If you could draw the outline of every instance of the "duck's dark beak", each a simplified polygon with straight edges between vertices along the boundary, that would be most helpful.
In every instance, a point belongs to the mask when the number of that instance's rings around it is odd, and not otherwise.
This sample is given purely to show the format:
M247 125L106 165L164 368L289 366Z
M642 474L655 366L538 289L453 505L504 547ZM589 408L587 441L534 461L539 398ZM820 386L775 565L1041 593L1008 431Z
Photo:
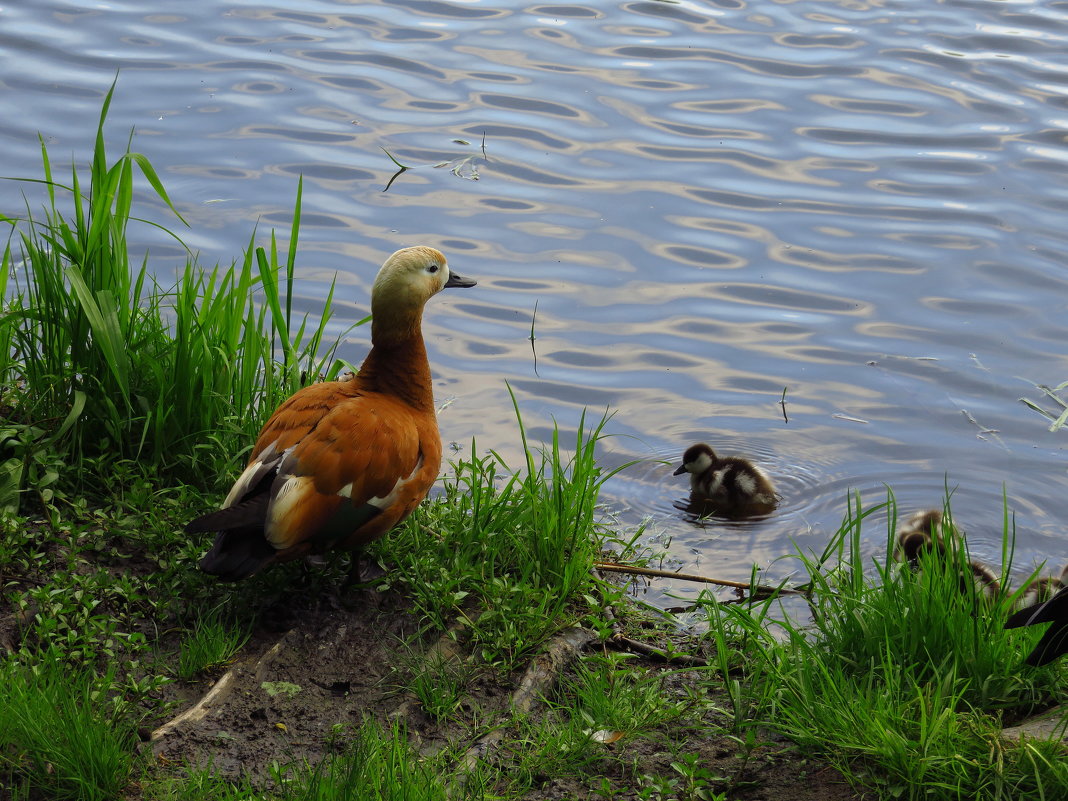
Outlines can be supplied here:
M685 463L677 468L672 474L676 476L686 472L686 468Z
M450 270L449 277L444 286L446 288L465 288L475 286L477 282L473 279L466 278Z

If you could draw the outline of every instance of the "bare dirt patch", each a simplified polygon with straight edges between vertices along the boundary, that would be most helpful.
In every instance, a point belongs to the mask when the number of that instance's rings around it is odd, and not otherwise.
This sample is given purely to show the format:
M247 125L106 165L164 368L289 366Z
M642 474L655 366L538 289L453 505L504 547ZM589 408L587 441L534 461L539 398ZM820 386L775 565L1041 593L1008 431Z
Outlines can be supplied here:
M173 685L173 698L183 700L174 719L148 744L159 764L170 770L183 765L206 766L225 776L251 775L266 781L271 762L316 762L344 745L345 733L367 720L403 723L417 750L427 755L447 746L473 746L491 730L501 733L477 758L495 761L505 776L519 746L511 728L496 729L494 723L509 720L517 688L532 671L503 677L489 670L476 673L456 714L444 722L432 719L403 687L414 663L444 642L451 643L451 656L462 661L469 657L462 627L443 639L439 632L419 636L419 623L401 592L355 591L342 604L329 602L268 615L224 678L196 685ZM603 746L603 755L577 776L535 776L525 799L602 798L610 787L613 799L704 797L687 790L687 778L677 770L681 754L698 768L704 791L727 792L730 798L776 801L850 801L864 797L850 788L838 772L771 737L750 750L724 732L712 713L705 721ZM543 715L542 694L552 696L554 680L568 671L566 657L552 661L553 675L534 694L529 715ZM693 683L683 679L664 684L667 693L693 693ZM662 781L664 789L675 786L675 795L649 795L650 781ZM661 663L633 660L628 667L654 671L666 669ZM216 695L198 707L214 686Z

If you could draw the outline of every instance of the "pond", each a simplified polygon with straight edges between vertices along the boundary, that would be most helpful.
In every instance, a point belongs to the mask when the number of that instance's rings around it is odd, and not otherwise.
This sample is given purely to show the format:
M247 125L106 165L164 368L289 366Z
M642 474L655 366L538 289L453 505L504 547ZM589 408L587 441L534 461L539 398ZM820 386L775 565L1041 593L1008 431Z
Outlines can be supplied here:
M338 334L367 311L369 283L387 253L414 242L438 246L479 288L434 299L426 325L445 442L457 453L494 448L515 460L520 447L507 385L513 387L533 440L548 440L554 419L570 439L585 407L590 420L611 409L602 459L606 467L641 459L607 484L603 498L629 527L647 518L675 568L743 580L754 561L779 578L794 568L776 558L794 547L819 550L842 519L850 490L872 505L891 487L903 512L939 504L947 485L975 553L998 562L1003 490L1015 515L1020 566L1068 560L1063 523L1068 435L1018 401L1067 378L1068 203L1068 3L972 0L645 1L582 5L465 0L182 4L18 0L0 9L4 103L0 175L40 177L38 132L58 165L86 161L103 96L119 71L107 132L117 149L133 129L132 147L150 158L190 227L180 232L205 266L238 258L257 224L261 242L272 226L287 232L299 177L304 179L300 259L300 310L316 315L335 276L342 301L335 319ZM765 519L696 525L675 507L686 498L686 478L671 475L685 446L701 441L756 460L778 479L784 501ZM182 260L174 243L145 225L133 232L162 276ZM0 181L0 211L19 215L26 186ZM340 353L357 364L366 351L368 331L356 329ZM864 543L875 556L886 547L880 526L870 526ZM145 189L146 214L178 229Z

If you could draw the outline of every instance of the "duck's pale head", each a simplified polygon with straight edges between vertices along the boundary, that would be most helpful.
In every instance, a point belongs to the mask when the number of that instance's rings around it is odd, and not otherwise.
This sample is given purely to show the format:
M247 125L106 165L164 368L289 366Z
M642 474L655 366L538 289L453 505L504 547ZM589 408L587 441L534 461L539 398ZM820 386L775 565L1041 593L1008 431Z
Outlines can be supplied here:
M710 446L704 443L698 443L689 447L684 453L681 465L674 471L673 475L680 475L685 472L697 475L704 473L717 461L716 454Z
M402 337L406 331L418 326L423 307L430 298L445 288L459 288L475 286L477 282L450 271L445 255L433 247L417 246L398 250L385 261L374 282L372 289L371 308L373 320L373 334L392 330Z

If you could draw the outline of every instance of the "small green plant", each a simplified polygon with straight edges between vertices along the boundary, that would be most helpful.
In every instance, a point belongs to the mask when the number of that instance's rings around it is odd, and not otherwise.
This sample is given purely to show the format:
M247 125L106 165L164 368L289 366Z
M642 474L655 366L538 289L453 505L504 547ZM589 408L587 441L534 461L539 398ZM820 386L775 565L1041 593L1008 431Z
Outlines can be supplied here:
M625 653L590 657L577 666L574 677L564 682L564 694L590 728L599 731L613 731L627 737L638 737L664 726L678 721L688 712L688 702L668 700L664 688L664 682L671 676L671 672L650 672L629 667L628 662L633 656Z
M671 763L671 767L680 778L680 782L676 787L677 798L681 801L726 801L726 793L718 793L713 790L713 785L724 783L725 779L716 775L702 764L700 755L687 752Z
M356 798L371 801L445 801L450 798L465 801L481 796L477 782L451 784L451 793L446 791L450 776L439 771L440 760L423 760L416 754L409 743L405 729L398 724L384 729L371 720L360 726L350 746L344 753L326 758L315 766L290 766L277 768L274 776L279 801L348 801Z
M196 621L181 640L177 668L178 679L190 681L202 674L216 672L228 666L249 638L250 632L247 626L239 626L226 622L216 613L211 613Z
M472 673L472 666L460 661L456 656L437 649L432 649L427 655L420 655L410 650L402 660L402 665L409 675L402 686L417 699L423 711L435 721L443 722L453 717L462 704L465 694L467 682Z

